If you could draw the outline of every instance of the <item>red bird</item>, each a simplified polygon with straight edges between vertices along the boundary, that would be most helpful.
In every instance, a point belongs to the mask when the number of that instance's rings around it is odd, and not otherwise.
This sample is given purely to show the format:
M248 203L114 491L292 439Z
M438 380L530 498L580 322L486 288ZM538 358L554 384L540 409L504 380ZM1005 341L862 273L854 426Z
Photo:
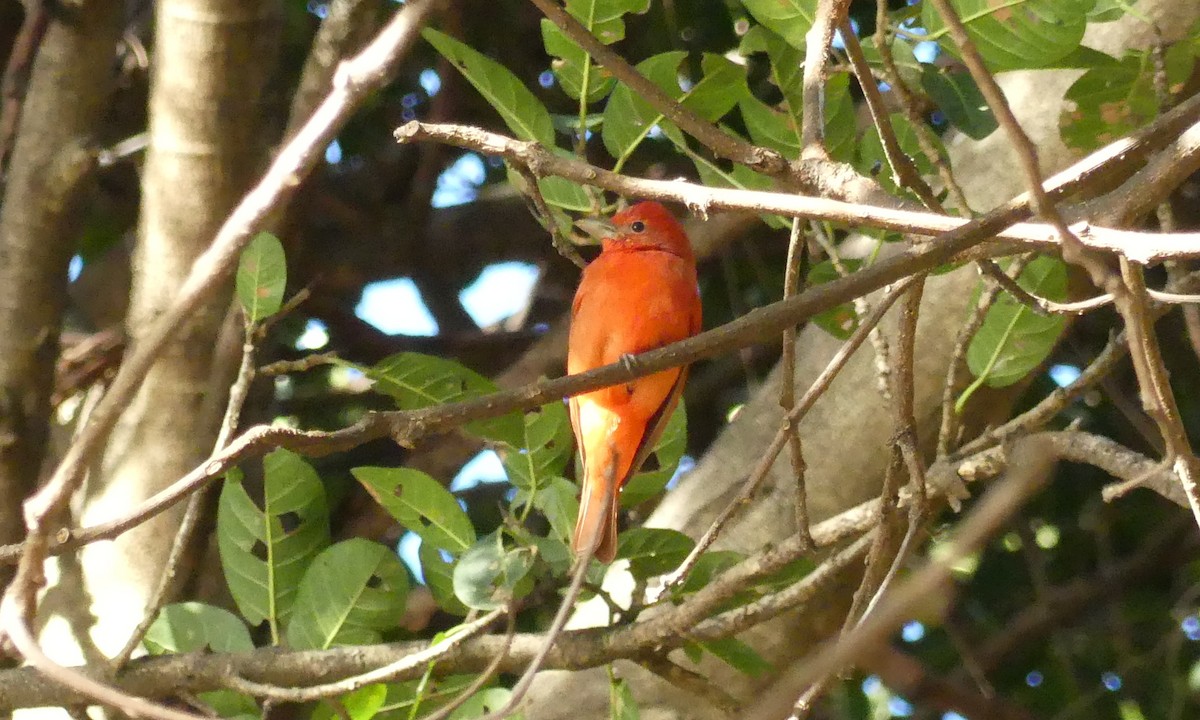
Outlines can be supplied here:
M576 225L602 240L602 253L585 268L574 299L568 349L567 372L579 373L620 361L625 356L644 352L694 335L701 329L701 309L694 256L686 233L669 211L657 202L641 202L615 215L610 222L591 219L580 220ZM611 562L616 553L618 491L644 463L679 400L688 369L674 368L569 399L571 422L583 463L582 496L572 547L577 557L590 549L600 562Z

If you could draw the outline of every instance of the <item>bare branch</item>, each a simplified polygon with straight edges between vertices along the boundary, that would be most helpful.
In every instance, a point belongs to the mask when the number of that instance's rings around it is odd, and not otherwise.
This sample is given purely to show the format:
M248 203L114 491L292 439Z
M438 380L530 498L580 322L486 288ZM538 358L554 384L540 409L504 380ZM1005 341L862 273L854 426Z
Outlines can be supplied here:
M517 164L527 166L538 176L559 176L579 183L592 185L624 195L679 203L705 214L714 209L737 209L769 214L830 220L859 226L863 225L918 235L934 235L968 227L985 220L968 220L935 214L850 203L800 195L710 187L678 181L649 180L620 175L569 157L558 156L532 142L525 142L466 126L425 124L413 121L396 130L396 137L401 142L432 140L502 157ZM1118 253L1137 263L1155 263L1167 260L1200 256L1200 233L1146 233L1097 227L1077 222L1072 233L1090 250ZM994 233L997 238L1015 242L1029 249L1056 250L1060 249L1059 230L1051 225L1039 223L1004 223L1005 228ZM984 217L989 224L1011 207L1003 206Z

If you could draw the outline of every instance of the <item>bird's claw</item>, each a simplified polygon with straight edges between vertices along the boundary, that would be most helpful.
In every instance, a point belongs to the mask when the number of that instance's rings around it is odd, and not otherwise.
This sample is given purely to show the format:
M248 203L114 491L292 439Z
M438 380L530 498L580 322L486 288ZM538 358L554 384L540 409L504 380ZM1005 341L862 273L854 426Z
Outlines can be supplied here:
M619 363L627 372L632 373L636 372L636 367L637 363L634 355L626 353L628 354L622 354L619 359Z

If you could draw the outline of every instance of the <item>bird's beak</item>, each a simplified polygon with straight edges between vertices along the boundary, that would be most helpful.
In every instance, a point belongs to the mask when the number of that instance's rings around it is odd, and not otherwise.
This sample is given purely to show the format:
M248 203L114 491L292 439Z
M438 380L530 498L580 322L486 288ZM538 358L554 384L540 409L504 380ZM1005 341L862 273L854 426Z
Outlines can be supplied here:
M593 240L597 244L606 239L617 237L617 228L612 222L606 219L594 218L581 218L575 222L574 225Z

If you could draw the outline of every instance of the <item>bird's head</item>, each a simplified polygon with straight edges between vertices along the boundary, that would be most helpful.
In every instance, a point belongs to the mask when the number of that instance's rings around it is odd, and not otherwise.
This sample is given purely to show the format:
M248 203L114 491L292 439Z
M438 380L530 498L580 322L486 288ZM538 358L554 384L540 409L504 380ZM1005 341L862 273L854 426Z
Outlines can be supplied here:
M577 221L575 225L592 237L600 240L605 251L625 249L654 249L663 250L685 258L693 257L691 245L683 228L673 215L660 203L653 201L645 201L633 205L613 216L610 220L587 218Z

